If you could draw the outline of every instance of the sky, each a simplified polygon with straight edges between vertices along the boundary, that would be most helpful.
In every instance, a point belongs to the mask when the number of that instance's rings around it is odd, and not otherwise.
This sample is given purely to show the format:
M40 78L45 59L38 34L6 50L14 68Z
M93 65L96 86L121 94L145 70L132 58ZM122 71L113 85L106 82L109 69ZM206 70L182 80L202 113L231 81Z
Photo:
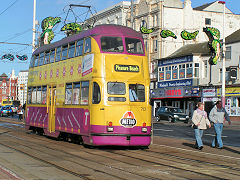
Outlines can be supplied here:
M0 13L0 20L1 24L0 33L0 75L5 72L8 76L14 68L15 74L16 76L22 70L28 70L30 60L32 51L32 47L26 45L2 44L2 42L14 43L29 44L33 43L32 42L33 10L33 0L9 0L5 1L1 0ZM92 12L97 12L114 5L122 1L123 0L37 0L36 14L36 18L40 25L42 20L47 17L50 16L56 17L57 16L62 18L62 22L58 24L54 31L55 35L55 39L61 39L65 34L59 30L64 25L64 21L66 18L66 22L74 22L74 15L70 12L68 13L69 8L68 4L76 4L87 5L91 6ZM240 0L225 0L226 4L226 7L236 14L240 14ZM78 21L83 21L90 15L85 8L73 8L73 12L79 17ZM214 0L192 0L192 8L208 3L214 2ZM12 54L16 58L12 61L8 60L1 60L1 57L6 54ZM29 59L26 61L21 61L17 59L16 55L20 56L27 55ZM41 26L37 26L37 30L39 33L42 31ZM132 1L130 0L124 0L127 1Z

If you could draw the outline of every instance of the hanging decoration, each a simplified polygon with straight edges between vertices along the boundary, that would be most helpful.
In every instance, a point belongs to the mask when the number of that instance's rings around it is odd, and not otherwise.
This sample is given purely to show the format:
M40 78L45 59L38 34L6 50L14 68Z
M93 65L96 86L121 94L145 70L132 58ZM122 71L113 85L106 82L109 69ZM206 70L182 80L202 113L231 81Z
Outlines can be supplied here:
M168 30L163 30L160 32L160 36L163 38L172 37L175 39L177 39L177 37L172 31Z
M140 27L140 32L144 34L149 34L155 31L157 29L153 28L148 29L147 27L147 24L145 20L142 20Z
M61 22L61 17L55 17L55 18L50 16L50 17L45 18L42 22L41 24L42 30L43 31L41 35L41 39L43 40L43 44L50 44L51 42L54 38L54 34L52 30L53 28L56 24Z
M216 65L220 56L221 48L221 43L219 39L220 39L220 32L217 28L209 27L205 27L207 28L203 28L203 30L207 35L209 39L208 45L211 52L211 56L209 60L209 64L212 65Z
M7 59L11 61L15 60L14 59L14 56L11 54L6 54L2 56L1 59L4 60L2 59Z
M66 31L68 36L69 35L80 33L83 29L81 25L76 23L67 23L69 24L65 24L61 29L61 31Z
M17 58L22 61L26 61L28 59L27 55L21 55L23 56L16 55Z
M196 31L192 33L191 33L185 30L181 32L181 35L182 39L187 40L191 40L195 39L199 32L200 31Z

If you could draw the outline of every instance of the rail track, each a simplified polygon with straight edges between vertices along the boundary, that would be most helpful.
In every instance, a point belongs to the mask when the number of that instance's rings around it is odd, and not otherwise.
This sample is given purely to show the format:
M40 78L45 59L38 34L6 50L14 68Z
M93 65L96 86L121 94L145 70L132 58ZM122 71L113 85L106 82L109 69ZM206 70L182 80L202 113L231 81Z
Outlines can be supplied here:
M0 145L7 147L57 169L79 179L167 179L225 179L236 179L240 177L239 168L240 162L240 158L229 158L222 156L220 160L218 155L211 156L207 153L200 153L197 151L181 151L180 149L172 147L162 147L155 145L145 150L121 148L86 148L81 145L62 141L58 141L34 134L26 134L24 130L21 126L6 126L8 125L0 127L1 132Z

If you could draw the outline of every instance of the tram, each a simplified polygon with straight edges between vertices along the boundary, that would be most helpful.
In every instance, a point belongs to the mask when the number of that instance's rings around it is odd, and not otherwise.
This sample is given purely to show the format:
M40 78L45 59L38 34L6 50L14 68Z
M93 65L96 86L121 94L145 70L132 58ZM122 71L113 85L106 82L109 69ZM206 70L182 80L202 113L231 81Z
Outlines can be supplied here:
M56 137L80 138L83 144L94 146L139 146L148 147L151 141L151 107L149 101L149 85L150 85L148 60L144 46L144 42L141 34L128 27L108 24L109 25L98 25L93 28L74 35L69 36L57 42L39 47L33 53L29 67L28 86L28 91L26 109L26 129L42 132L48 136Z

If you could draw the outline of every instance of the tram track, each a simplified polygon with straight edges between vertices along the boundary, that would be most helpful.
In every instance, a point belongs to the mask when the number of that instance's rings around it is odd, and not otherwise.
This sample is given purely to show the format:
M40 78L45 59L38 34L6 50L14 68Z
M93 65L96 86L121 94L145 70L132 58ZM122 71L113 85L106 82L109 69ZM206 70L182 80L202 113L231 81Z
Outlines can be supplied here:
M61 166L55 164L49 161L43 159L38 156L32 154L37 154L41 153L43 154L47 152L45 151L40 151L39 147L43 148L44 147L49 150L61 152L62 153L66 156L71 156L71 159L75 159L73 160L66 160L70 163L84 167L100 173L105 174L111 177L111 179L128 179L126 175L126 178L122 178L124 172L127 175L135 176L134 179L156 179L156 178L144 175L140 175L129 171L126 171L126 169L117 168L113 166L109 166L103 163L97 162L99 161L92 160L88 158L84 158L83 156L78 156L59 149L56 149L40 144L25 142L24 143L14 142L10 143L15 145L7 145L7 144L0 142L0 144L4 146L15 150L31 157L35 159L48 164L59 169L81 178L86 179L91 179L93 178L88 178L84 175L75 172ZM92 166L88 166L83 162L84 163L77 162L77 158L79 158L79 160L83 161L83 160L95 163L98 165L104 166L108 169L105 171L101 170L101 168L93 168ZM29 150L25 150L21 149L21 146L25 146L24 147L29 149ZM51 156L52 152L48 152L49 156ZM113 172L114 169L121 172ZM30 148L32 153L31 154L27 152L30 152ZM35 152L33 150L38 151L34 153ZM57 158L55 157L53 156L53 158ZM62 160L64 159L62 156ZM8 144L9 144L9 141L8 140ZM110 172L112 173L107 173Z
M228 173L233 176L239 176L239 169L228 165L218 164L219 162L214 163L206 161L199 159L193 158L190 153L187 157L181 157L184 155L175 155L180 153L178 152L171 152L176 154L174 154L163 152L158 152L158 149L136 150L119 150L103 149L99 148L97 149L92 149L90 151L82 146L78 146L75 151L87 154L87 157L91 156L95 159L94 163L97 163L102 166L107 166L103 163L96 162L97 157L106 158L102 161L111 160L132 167L136 166L136 162L132 164L132 162L136 161L142 164L152 165L161 169L166 168L174 169L180 171L176 174L167 173L166 172L170 172L172 170L166 171L162 170L163 175L165 172L166 177L170 177L174 179L194 177L207 179L211 178L216 179L222 178L222 176L217 174L213 175L209 172L194 170L188 167L190 166L199 167L199 163L203 166L212 166L211 169L215 169L214 173L219 170L224 173L224 171L232 170ZM75 144L71 143L67 143L62 144L56 141L53 141L45 137L42 137L31 133L31 137L34 137L34 140L38 139L38 146L43 146L46 148L56 151L58 151L73 157L74 158L84 159L87 161L94 161L88 158L83 158L84 157L72 152L68 152L73 146L75 149ZM122 171L122 173L128 173L132 175L134 174L145 179L156 179L155 177L139 174L134 173L125 169L115 167L111 165L107 165L109 168L117 170ZM54 143L54 149L51 145L49 148L49 142ZM69 150L62 150L61 146ZM28 139L33 140L28 136L24 136ZM180 163L185 168L181 168ZM119 177L115 177L113 178L122 179ZM155 161L160 160L160 163ZM32 145L30 143L29 149ZM124 160L128 158L128 161ZM171 162L169 165L169 160ZM35 143L37 142L30 142Z

